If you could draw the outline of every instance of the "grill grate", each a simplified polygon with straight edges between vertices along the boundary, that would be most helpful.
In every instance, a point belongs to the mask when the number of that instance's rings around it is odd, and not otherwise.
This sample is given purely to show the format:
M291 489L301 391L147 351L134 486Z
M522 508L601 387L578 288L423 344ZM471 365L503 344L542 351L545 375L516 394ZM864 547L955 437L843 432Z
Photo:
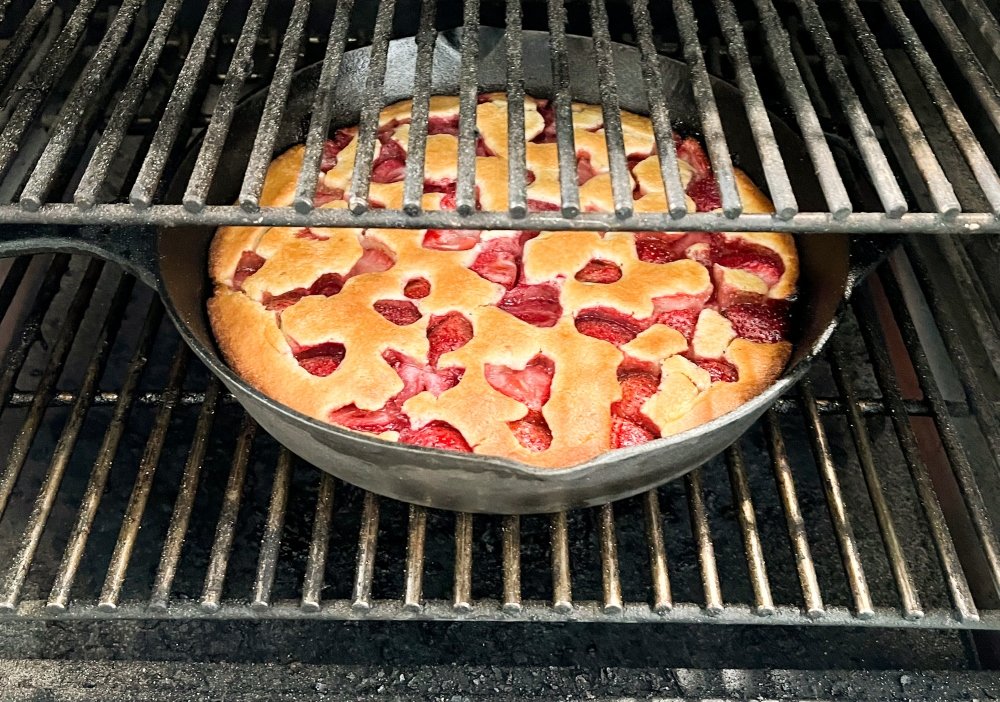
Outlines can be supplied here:
M673 1L670 8L629 0L610 29L606 3L529 2L527 17L518 1L508 0L504 19L472 0L460 4L387 0L360 12L352 0L325 3L216 0L203 4L173 0L150 4L127 0L114 9L106 0L86 0L67 10L50 0L18 1L0 22L0 92L6 99L0 118L0 223L239 224L519 229L754 230L877 232L1000 232L1000 184L995 165L1000 116L996 49L988 39L1000 35L1000 22L981 2L828 0L755 0L751 3ZM489 18L505 20L506 90L511 96L509 203L507 211L477 211L474 192L477 61L488 47L478 24ZM548 29L562 199L560 212L527 212L523 165L523 117L518 107L525 85L520 29ZM461 64L457 211L421 212L419 196L436 30L453 30L459 20ZM388 42L400 21L416 26L414 113L402 211L374 207L368 197L379 107L384 103ZM611 46L612 37L634 41L641 52L646 111L653 116L670 212L634 214L618 107L618 83ZM669 134L670 115L659 89L657 49L670 49L687 64L700 124L720 186L722 213L686 213ZM567 33L576 30L592 36L593 65L578 68L596 75L605 119L615 212L580 212L570 108L576 66L569 67ZM329 134L344 51L370 41L361 112L357 163L345 210L313 208L313 198L324 138ZM322 58L322 74L312 98L304 164L292 206L258 208L264 171L277 146L275 129L284 111L293 70ZM710 82L709 67L740 85L756 152L778 211L775 216L742 214L730 148ZM253 86L271 85L236 204L209 200L220 162L233 148L231 129L235 105ZM825 209L804 211L774 139L768 109L794 120L819 178ZM201 110L197 164L175 200L164 195L164 182L189 146L191 113ZM882 206L871 210L851 198L859 179L871 180ZM839 147L859 155L864 171L855 175L834 157ZM908 169L915 170L924 201L904 195ZM934 129L959 158L944 158L926 137ZM151 135L138 150L124 143L139 130ZM928 116L916 108L926 90L936 106ZM885 150L882 131L898 135L900 149ZM262 36L262 27L284 28L283 38ZM802 45L814 47L821 64L813 65ZM217 75L222 79L204 104L205 91ZM763 41L767 49L759 58L747 50ZM653 37L676 37L676 43L657 46ZM158 87L168 89L162 100L148 100ZM113 173L114 164L130 173L122 180ZM56 114L51 130L40 115Z
M686 478L632 500L583 511L517 518L451 514L401 504L362 492L302 464L262 432L178 340L156 299L113 266L63 255L8 260L0 294L4 316L0 326L11 337L0 382L10 399L0 419L0 437L6 453L0 479L0 610L16 618L434 619L707 622L997 629L1000 622L995 514L1000 474L989 449L997 439L995 414L986 402L976 410L964 397L991 397L993 376L979 371L984 347L950 323L958 278L945 269L927 270L932 245L915 242L862 289L824 362L733 448ZM937 348L969 366L940 366Z

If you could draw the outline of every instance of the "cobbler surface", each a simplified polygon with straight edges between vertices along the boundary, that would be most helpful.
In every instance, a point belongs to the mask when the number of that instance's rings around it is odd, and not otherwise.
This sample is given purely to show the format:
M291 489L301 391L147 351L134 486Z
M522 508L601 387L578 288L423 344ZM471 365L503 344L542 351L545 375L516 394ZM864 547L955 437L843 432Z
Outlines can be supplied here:
M641 444L691 428L733 409L760 392L779 376L791 351L787 336L789 298L794 294L798 268L792 237L776 233L567 232L223 227L212 242L210 274L216 289L209 303L210 319L221 349L232 366L258 389L304 414L354 430L417 445L502 456L539 466L560 467L580 463L611 449ZM504 94L481 95L477 113L476 196L480 210L507 210L507 106ZM455 208L458 98L432 97L425 163L424 209ZM531 210L556 210L560 206L554 118L546 100L525 100L528 201ZM602 111L597 105L573 104L581 205L585 211L613 211ZM382 110L370 194L373 205L401 209L411 103L402 101ZM637 212L662 212L668 209L649 119L623 112L624 137ZM325 144L316 205L342 208L354 164L356 128L338 130ZM720 207L718 188L702 146L696 139L674 136L689 210L710 211ZM277 158L268 171L261 204L290 205L304 149L298 145ZM736 176L746 212L771 212L771 205L743 173Z

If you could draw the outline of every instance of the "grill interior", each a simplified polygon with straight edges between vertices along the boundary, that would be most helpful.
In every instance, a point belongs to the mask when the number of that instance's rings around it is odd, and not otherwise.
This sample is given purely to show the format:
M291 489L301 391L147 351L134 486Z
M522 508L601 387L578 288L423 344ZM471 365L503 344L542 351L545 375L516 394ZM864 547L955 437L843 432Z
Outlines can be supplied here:
M988 631L1000 628L1000 545L995 524L1000 503L997 242L991 237L912 237L860 288L826 354L809 375L731 450L687 477L643 496L596 509L518 518L450 514L383 500L336 481L296 459L257 427L182 344L154 294L112 265L60 253L0 261L0 340L6 350L0 370L0 610L9 620L176 619L245 620L400 619L559 622L648 622L825 625ZM993 165L1000 119L998 20L980 0L717 2L631 3L376 3L186 2L0 0L0 222L35 226L99 223L136 236L137 226L186 222L537 229L755 229L988 233L997 230L1000 187ZM239 204L206 203L212 167L191 178L181 199L166 199L164 186L194 139L215 132L200 153L207 164L225 154L226 115L240 98L270 84L277 95L294 68L325 60L332 71L342 48L371 45L373 67L389 36L415 36L419 62L436 31L448 31L466 58L476 51L475 25L554 30L556 50L564 13L566 33L594 36L597 67L604 37L690 62L696 90L713 75L740 83L779 218L742 214L723 184L726 213L633 215L623 198L616 213L575 215L572 187L563 190L562 212L524 213L523 183L513 188L509 212L402 213L366 207L367 173L355 175L353 211L313 210L308 190L296 207L256 210L262 175L274 146L264 137L242 183ZM819 172L828 210L802 213L779 156L768 159L766 108L798 127ZM464 143L459 192L472 193L474 81L462 88ZM712 102L704 96L702 127L721 183L730 165L720 133L712 134ZM553 53L557 106L569 96L558 49ZM997 642L977 633L975 663L988 665ZM317 168L325 111L317 102L311 147ZM869 208L855 196L869 180L877 197ZM419 189L419 168L408 168L408 190ZM380 105L381 76L365 75ZM665 127L670 106L649 104ZM611 156L624 168L621 143Z

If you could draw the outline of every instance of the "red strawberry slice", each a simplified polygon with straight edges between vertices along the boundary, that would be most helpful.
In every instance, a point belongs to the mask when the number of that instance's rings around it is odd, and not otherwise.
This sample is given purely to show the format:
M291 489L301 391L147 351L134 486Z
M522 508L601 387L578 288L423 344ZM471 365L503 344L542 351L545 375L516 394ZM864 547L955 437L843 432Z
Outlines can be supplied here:
M448 230L428 229L425 234L422 243L423 247L436 250L451 251L469 250L478 244L482 233L481 230Z
M553 203L529 198L526 201L528 211L534 212L543 211L558 211L561 206L557 203Z
M257 253L248 250L243 252L239 260L234 274L232 287L236 290L242 290L242 286L246 279L258 271L265 264L265 259Z
M388 248L382 243L370 238L364 237L362 241L363 253L361 257L348 274L347 278L369 273L380 273L390 269L395 263L394 257Z
M554 361L539 353L527 363L525 368L516 370L505 365L485 364L484 373L487 382L496 390L526 405L532 410L540 410L550 397L552 379L554 374Z
M376 311L389 321L398 326L406 326L414 323L421 318L422 315L414 303L408 300L397 300L383 299L375 302L373 306Z
M493 152L486 144L482 137L478 137L476 143L476 157L491 157L496 155Z
M314 207L320 207L334 200L342 200L344 197L344 191L339 188L329 188L321 180L317 185L314 197Z
M764 303L758 304L735 304L725 309L721 312L730 320L738 336L753 341L765 343L775 343L785 339L788 332L788 302L783 300L769 300Z
M609 261L598 259L593 259L587 263L585 267L576 273L575 278L578 281L591 283L608 284L618 281L622 276L622 271L618 265Z
M784 265L782 259L774 252L762 246L731 242L723 246L713 257L714 262L727 268L741 269L760 277L769 287L775 285L780 279L784 271Z
M551 327L555 325L563 312L559 300L559 288L550 282L534 285L522 285L509 290L497 304L498 308L505 311L527 323L540 327Z
M698 358L693 361L700 367L709 372L712 382L736 382L739 376L737 368L731 363L725 359L712 359Z
M465 452L469 452L473 450L459 431L447 423L439 421L434 421L417 430L406 430L400 433L400 441L408 444L440 449Z
M320 167L320 170L325 173L335 167L338 162L338 154L354 139L353 134L344 130L338 130L332 139L328 139L324 142Z
M556 141L556 126L554 114L554 108L548 100L536 100L536 107L539 113L542 117L545 125L543 131L532 140L536 143L551 143Z
M274 296L269 293L265 292L262 297L262 304L270 311L280 312L297 303L300 299L308 294L308 290L304 288L297 288L279 295Z
M428 324L427 335L430 344L429 355L429 362L432 366L436 366L440 358L444 354L462 347L473 337L473 330L471 322L458 311L439 316L432 316Z
M519 262L522 250L522 245L517 237L502 237L486 241L470 269L485 279L502 285L509 290L515 286L519 275Z
M677 157L690 165L694 172L693 178L697 179L711 174L711 166L707 155L700 141L692 137L688 137L681 139L678 144L678 138L675 134L675 144L677 144Z
M363 410L351 404L334 411L329 416L330 422L353 430L374 433L380 433L386 431L402 431L409 428L409 419L396 404L390 402L380 410Z
M621 448L640 445L647 443L657 438L653 433L642 427L626 419L616 416L612 416L611 437L610 444L612 448Z
M410 280L405 284L403 292L406 297L412 299L421 299L427 297L430 293L431 289L430 282L424 278L416 278Z
M627 373L619 373L619 380L622 390L622 399L611 406L611 413L641 425L649 422L641 412L644 403L658 391L659 383L658 377L654 374L642 372L631 372Z
M520 444L531 451L545 451L551 446L552 438L552 433L546 421L540 411L532 410L523 418L507 424Z
M709 175L698 179L693 179L688 185L686 192L688 196L692 199L698 212L706 212L715 210L721 208L722 204L721 195L718 185L714 177Z
M313 230L307 227L296 232L295 237L301 239L322 241L330 239L329 237L316 234Z
M648 263L667 263L677 260L682 257L682 251L678 251L677 243L683 238L685 234L672 234L656 232L638 232L634 237L638 259Z
M387 136L379 136L382 144L378 157L373 161L371 181L377 183L393 183L403 180L405 173L406 154L402 147L396 141Z
M321 295L330 297L339 293L344 285L344 278L338 274L334 273L326 273L316 280L309 289L308 295Z
M438 116L429 118L428 123L428 135L443 134L458 136L459 130L459 114L449 117L442 117Z
M619 382L628 375L634 373L645 373L657 377L660 373L659 364L653 362L640 360L630 356L625 355L618 368L617 375Z
M654 323L659 323L671 327L682 334L690 343L693 337L698 317L700 313L700 309L674 309L656 313L653 319Z
M581 186L597 175L597 171L592 167L590 154L585 152L577 152L577 172L578 184Z
M383 358L397 373L404 384L404 388L393 398L393 402L401 406L408 399L423 391L430 391L435 397L458 384L464 374L464 369L452 367L436 370L430 366L397 351L391 349L383 352Z
M631 341L642 331L647 328L648 324L611 308L598 307L581 310L576 317L575 326L580 333L620 346Z
M313 375L323 377L330 375L337 369L344 358L346 349L342 343L328 342L312 346L297 349L294 354L301 367Z

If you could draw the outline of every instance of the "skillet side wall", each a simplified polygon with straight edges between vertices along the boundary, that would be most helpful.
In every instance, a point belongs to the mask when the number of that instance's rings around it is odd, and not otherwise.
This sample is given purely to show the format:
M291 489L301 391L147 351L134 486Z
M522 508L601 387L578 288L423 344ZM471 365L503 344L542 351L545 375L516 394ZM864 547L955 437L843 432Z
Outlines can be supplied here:
M207 251L214 229L191 227L160 230L158 239L161 287L167 308L194 351L221 378L259 424L298 455L342 479L380 494L433 507L479 512L545 512L620 499L676 478L717 454L738 438L767 407L799 378L835 324L848 276L848 236L837 234L815 234L797 237L802 272L799 296L793 310L793 356L789 368L775 386L737 410L672 440L610 453L575 468L555 471L536 469L485 456L441 452L385 442L310 420L262 395L234 375L218 356L204 307L210 288L207 278ZM209 202L222 205L234 202L267 93L251 96L237 111ZM759 185L766 186L738 90L717 79L714 86L729 145L738 163ZM819 187L800 140L782 123L772 118L775 133L803 210L824 210ZM296 74L277 140L279 151L304 139L320 66L310 66ZM367 48L345 54L333 126L355 123L364 97L363 80L367 70ZM668 59L660 60L672 119L683 129L698 123L684 65ZM622 108L646 113L637 51L622 45L613 45ZM390 43L385 103L409 97L414 59L413 40L405 39ZM545 97L549 83L547 34L526 31L524 47L526 64L535 54L544 71L532 72L527 91ZM438 41L432 84L435 93L456 93L459 76L458 56L446 42ZM485 89L502 89L504 81L503 42L484 58L479 77ZM594 71L574 75L573 98L597 104L600 100ZM573 65L593 65L591 39L569 36L568 49ZM180 197L197 154L197 143L172 181L171 202ZM481 32L485 50L492 45L494 29Z

